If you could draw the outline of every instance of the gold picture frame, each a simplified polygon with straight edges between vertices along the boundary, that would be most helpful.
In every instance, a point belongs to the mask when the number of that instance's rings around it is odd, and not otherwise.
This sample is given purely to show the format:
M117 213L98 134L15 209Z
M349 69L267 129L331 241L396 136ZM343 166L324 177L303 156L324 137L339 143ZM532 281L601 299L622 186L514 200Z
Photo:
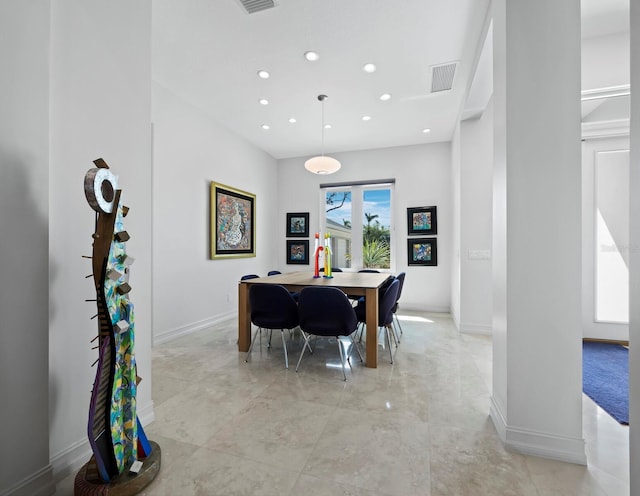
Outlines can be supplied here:
M239 258L256 256L255 230L255 218L256 196L251 193L211 181L210 195L211 217L211 229L210 239L211 259Z

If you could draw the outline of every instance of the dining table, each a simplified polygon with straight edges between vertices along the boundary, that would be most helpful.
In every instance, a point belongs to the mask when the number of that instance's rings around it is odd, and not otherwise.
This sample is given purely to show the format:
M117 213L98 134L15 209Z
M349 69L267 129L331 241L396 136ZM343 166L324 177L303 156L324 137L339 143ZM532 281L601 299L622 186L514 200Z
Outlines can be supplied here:
M264 277L241 280L238 286L238 347L240 352L247 352L249 348L251 339L251 311L249 297L250 287L255 284L274 284L281 285L291 291L299 291L306 287L313 286L337 287L350 296L364 296L366 301L366 367L376 368L378 355L378 321L379 289L392 275L387 273L341 272L332 273L332 277L314 277L314 273L310 271L297 271Z

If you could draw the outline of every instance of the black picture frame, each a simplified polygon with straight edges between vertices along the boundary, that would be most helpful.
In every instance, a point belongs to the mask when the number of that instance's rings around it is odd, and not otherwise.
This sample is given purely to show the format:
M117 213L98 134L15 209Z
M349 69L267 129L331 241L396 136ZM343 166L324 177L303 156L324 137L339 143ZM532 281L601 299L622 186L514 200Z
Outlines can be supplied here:
M286 264L296 264L309 265L309 240L287 240L286 243L287 248L286 255Z
M299 212L297 213L286 213L286 237L309 237L309 212Z
M437 238L433 237L426 238L407 238L408 266L437 266Z
M407 226L409 235L433 235L437 234L437 206L429 206L427 207L417 207L407 208Z

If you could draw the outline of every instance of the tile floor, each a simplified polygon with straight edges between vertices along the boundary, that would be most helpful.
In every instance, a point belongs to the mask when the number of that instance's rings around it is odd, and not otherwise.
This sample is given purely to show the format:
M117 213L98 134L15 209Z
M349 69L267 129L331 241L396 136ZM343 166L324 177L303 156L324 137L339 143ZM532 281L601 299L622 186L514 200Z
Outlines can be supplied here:
M415 313L400 316L404 334L391 366L386 350L380 349L378 369L366 369L353 354L353 371L347 371L348 382L343 382L336 342L319 340L314 355L305 354L299 373L294 372L301 344L298 336L290 346L290 370L285 370L280 336L274 335L272 350L256 345L249 363L236 350L237 329L235 319L156 347L153 351L153 396L156 420L145 429L149 438L161 445L163 466L157 479L140 494L148 496L234 496L327 496L331 495L376 496L597 495L628 496L628 428L621 426L584 396L584 428L589 465L585 467L507 452L503 447L488 416L491 385L491 342L489 337L459 334L447 314ZM59 483L57 495L72 494L72 477Z

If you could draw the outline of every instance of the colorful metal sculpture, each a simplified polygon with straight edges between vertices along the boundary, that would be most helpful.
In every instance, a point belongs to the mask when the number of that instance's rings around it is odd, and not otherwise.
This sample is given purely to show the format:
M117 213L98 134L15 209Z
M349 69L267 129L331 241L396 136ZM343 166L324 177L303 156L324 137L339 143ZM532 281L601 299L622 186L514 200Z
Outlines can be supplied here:
M319 233L315 233L315 237L314 260L315 260L314 267L314 278L319 278L321 277L319 273L319 261L320 255L323 249L323 247L319 245L319 241L320 235Z
M126 254L126 242L130 237L125 230L123 220L129 209L120 203L121 192L118 188L117 179L104 160L98 159L93 162L97 167L89 170L85 176L85 193L88 203L96 212L95 231L93 235L92 268L96 294L98 325L98 365L90 400L88 434L93 456L83 473L84 479L89 482L106 484L114 482L125 470L130 469L140 459L145 459L151 455L153 445L147 440L136 413L136 394L139 381L134 352L134 307L130 300L129 271L134 259ZM159 470L159 452L157 461Z
M324 260L324 278L333 278L332 271L332 256L331 241L331 237L328 231L325 235Z

